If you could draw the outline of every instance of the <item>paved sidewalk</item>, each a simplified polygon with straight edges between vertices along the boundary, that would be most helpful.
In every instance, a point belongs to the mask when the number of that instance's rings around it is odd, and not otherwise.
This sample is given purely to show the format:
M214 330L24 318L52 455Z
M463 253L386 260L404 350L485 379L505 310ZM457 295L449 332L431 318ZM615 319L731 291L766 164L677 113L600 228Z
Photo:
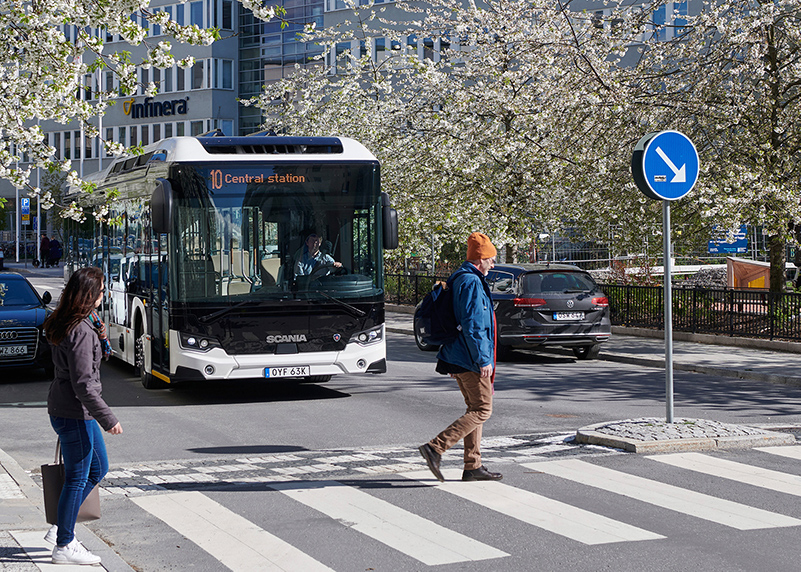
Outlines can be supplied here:
M87 528L80 524L76 526L76 536L88 549L102 558L102 565L90 567L83 566L53 565L50 560L52 546L44 541L44 536L50 526L44 516L42 491L23 468L4 451L0 449L0 571L27 572L74 572L103 569L112 572L134 572L110 547Z

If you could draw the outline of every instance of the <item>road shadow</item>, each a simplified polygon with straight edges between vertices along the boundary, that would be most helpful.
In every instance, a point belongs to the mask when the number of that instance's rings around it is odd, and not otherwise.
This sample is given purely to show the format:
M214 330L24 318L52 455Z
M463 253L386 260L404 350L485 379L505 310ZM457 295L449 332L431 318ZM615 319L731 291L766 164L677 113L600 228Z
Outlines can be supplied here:
M207 455L219 454L250 455L261 455L300 452L310 451L308 449L300 446L282 445L254 445L252 446L234 446L214 447L192 448L186 450L190 452Z

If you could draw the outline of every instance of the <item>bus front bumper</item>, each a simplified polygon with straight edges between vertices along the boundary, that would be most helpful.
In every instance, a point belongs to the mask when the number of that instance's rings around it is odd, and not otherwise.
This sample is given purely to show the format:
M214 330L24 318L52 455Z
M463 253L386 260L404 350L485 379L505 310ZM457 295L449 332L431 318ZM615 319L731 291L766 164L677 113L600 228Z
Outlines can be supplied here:
M177 355L171 356L171 381L268 378L266 371L272 368L284 368L290 371L308 367L308 376L315 376L368 373L383 373L386 369L386 341L383 335L380 340L365 344L354 342L348 343L344 350L337 352L323 352L288 354L278 354L230 355L221 348L215 348L205 352L182 351ZM171 347L181 347L175 333L175 339L171 341ZM280 377L273 374L270 378Z

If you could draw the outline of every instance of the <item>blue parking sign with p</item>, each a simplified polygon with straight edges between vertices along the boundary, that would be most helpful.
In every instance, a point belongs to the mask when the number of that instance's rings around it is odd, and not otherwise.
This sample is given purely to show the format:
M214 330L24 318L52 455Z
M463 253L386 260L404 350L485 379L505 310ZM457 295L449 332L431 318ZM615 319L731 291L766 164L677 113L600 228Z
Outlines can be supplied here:
M678 131L664 131L648 134L637 143L632 160L632 173L639 189L647 196L652 199L672 201L683 197L693 188L698 178L700 164L696 148L688 137Z

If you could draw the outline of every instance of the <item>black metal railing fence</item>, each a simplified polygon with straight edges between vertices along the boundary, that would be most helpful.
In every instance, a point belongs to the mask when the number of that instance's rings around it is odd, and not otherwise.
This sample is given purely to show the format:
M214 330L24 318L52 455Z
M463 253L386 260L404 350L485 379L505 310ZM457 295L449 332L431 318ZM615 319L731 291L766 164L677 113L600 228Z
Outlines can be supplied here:
M745 290L673 287L672 292L673 303L672 307L674 331L772 339L801 340L801 293L776 293L759 290ZM633 327L664 329L664 291L662 286L642 286L611 284L601 284L602 288L609 299L612 324ZM431 290L437 281L445 281L447 276L388 274L386 278L386 302L414 306Z

